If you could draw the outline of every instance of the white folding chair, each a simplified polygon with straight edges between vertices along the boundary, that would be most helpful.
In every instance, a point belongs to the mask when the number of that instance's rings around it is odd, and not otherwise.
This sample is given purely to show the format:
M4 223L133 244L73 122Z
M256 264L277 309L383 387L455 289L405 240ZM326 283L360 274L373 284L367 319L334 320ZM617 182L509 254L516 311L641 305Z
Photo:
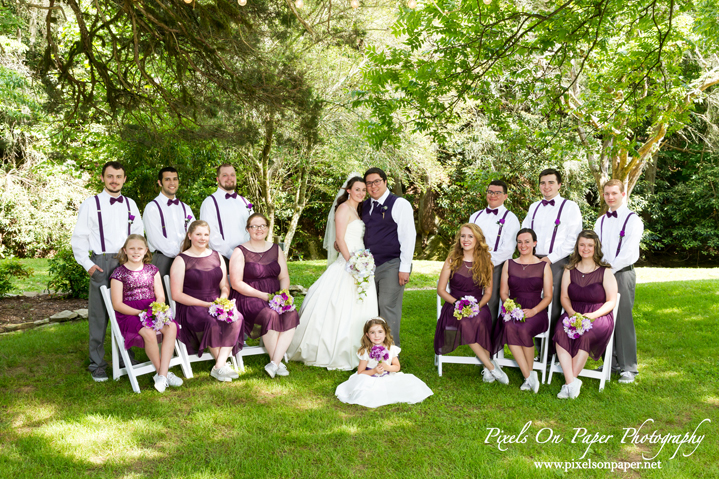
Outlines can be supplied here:
M442 365L447 363L458 364L473 364L477 366L483 365L476 355L470 357L468 356L452 356L435 354L435 364L438 369L438 375L442 377ZM438 322L441 315L442 305L443 301L441 297L437 295L436 317ZM446 290L449 292L448 285Z
M149 361L139 364L133 366L128 353L125 347L125 342L118 324L113 306L109 289L103 285L100 289L109 317L111 326L111 342L113 375L113 379L117 381L121 376L126 375L129 377L133 391L140 394L140 388L136 377L157 371L151 361ZM186 378L192 377L191 370L188 363L185 362L178 341L175 341L175 353L169 363L169 367L180 365ZM125 367L119 368L119 358L122 357Z
M613 340L616 323L618 307L620 299L620 294L617 294L617 300L613 312L613 317L614 317L612 333L608 344L606 348L603 360L604 364L601 371L584 369L579 373L579 376L597 379L600 381L599 388L599 392L602 392L605 386L605 382L609 382L611 378L611 364L613 352ZM553 354L549 370L549 374L547 384L551 384L552 376L554 372L563 374L563 369L557 360L556 362L556 354Z
M545 383L548 355L550 337L551 319L552 304L550 303L548 310L548 318L549 318L547 330L535 336L534 339L540 339L541 343L541 347L539 357L541 361L534 361L532 367L533 370L541 371L542 375L541 383ZM504 347L495 355L494 359L500 367L519 367L517 362L512 359L505 358L504 353ZM503 321L501 313L502 301L500 300L498 317L496 321Z

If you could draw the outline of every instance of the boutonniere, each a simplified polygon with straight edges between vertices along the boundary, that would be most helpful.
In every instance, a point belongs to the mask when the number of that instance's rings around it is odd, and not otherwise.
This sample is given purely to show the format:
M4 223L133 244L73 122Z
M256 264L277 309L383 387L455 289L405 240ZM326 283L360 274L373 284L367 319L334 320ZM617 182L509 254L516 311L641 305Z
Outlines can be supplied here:
M620 237L624 237L625 235L625 231L623 230L621 230L619 234Z
M506 219L502 218L497 221L498 226L499 225L503 225L505 224L505 220Z
M190 222L193 218L192 215L187 215L185 219L185 228L187 229L188 226Z
M250 213L253 209L253 205L252 203L248 203L246 205L249 212L250 210Z
M128 222L131 226L134 222L135 218L135 216L130 213L128 213Z
M555 228L557 228L561 223L559 218L555 220Z
M388 208L388 207L389 206L383 205L380 208L381 213L382 211L382 216L384 220L384 215Z

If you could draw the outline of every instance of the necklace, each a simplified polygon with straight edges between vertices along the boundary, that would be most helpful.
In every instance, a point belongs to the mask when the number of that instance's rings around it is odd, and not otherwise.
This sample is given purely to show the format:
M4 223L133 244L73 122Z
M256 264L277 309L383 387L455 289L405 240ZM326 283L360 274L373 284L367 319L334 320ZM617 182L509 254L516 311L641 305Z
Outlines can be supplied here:
M595 264L593 270L586 273L582 273L581 270L580 271L578 267L577 269L581 274L583 279L585 276L585 274L590 274L596 271L596 270L600 267Z

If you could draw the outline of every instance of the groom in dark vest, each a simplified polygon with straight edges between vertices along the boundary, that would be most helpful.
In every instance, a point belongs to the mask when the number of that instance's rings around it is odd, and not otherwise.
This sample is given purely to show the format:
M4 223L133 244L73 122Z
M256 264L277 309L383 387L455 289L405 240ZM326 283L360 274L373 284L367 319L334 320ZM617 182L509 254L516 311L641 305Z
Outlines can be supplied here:
M379 307L379 314L388 322L395 344L400 345L400 325L404 287L409 281L412 260L415 246L416 234L412 207L408 201L389 192L386 173L381 168L370 168L365 173L364 178L370 198L364 201L362 207L362 218L366 227L364 239L365 246L373 254L376 266L375 277Z

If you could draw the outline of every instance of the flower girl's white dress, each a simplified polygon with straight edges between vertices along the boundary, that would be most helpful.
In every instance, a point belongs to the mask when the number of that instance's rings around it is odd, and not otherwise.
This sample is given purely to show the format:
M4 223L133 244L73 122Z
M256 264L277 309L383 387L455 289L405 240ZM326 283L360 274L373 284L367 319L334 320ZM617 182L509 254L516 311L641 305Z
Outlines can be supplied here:
M357 404L367 407L372 408L395 403L417 403L434 394L420 379L413 375L400 372L392 372L379 377L355 373L346 381L338 386L335 393L340 401L350 404ZM376 367L378 362L370 357L366 351L363 355L356 354L359 360L368 360L367 368L372 369ZM391 364L393 358L398 356L401 350L398 346L392 345L389 350L389 358L387 363Z

